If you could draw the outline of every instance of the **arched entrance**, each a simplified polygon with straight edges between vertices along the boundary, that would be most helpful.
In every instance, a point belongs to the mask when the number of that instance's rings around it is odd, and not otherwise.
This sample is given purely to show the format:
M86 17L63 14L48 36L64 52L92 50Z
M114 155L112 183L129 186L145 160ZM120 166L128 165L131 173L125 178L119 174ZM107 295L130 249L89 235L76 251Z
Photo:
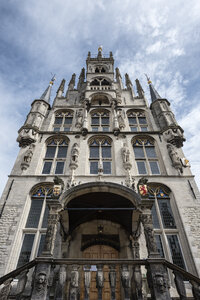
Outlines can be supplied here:
M87 248L83 251L83 258L90 259L118 259L119 257L119 253L117 250L110 246L106 245L94 245ZM111 292L109 280L109 271L110 271L109 267L105 265L103 268L104 278L104 286L102 292L102 300L110 300L111 298ZM90 299L95 300L99 299L98 298L98 290L96 286L96 270L97 272L96 266L91 266L91 273L90 294ZM119 267L116 267L116 288L115 292L116 300L120 300L120 284ZM84 283L82 278L82 282L81 295L80 300L84 300Z

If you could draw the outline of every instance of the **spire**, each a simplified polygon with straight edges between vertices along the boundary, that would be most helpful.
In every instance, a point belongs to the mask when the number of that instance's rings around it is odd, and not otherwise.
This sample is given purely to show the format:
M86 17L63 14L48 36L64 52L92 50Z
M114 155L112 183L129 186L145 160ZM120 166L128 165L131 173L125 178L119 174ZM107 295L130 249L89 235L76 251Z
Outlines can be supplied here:
M61 83L57 91L58 98L59 97L61 97L64 91L65 84L65 80L64 78L61 82Z
M68 85L69 86L69 90L73 90L75 85L75 81L76 75L77 74L73 73L70 81Z
M98 54L97 58L100 59L102 58L102 49L103 51L102 46L99 46L98 49Z
M132 84L132 83L128 74L126 72L125 76L125 80L127 88L133 85Z
M81 89L83 82L84 84L85 76L85 68L82 68L79 78L79 80L77 88L79 91Z
M125 77L125 81L127 89L128 90L130 90L132 94L132 97L136 96L134 94L133 86L132 83L128 74L126 72Z
M119 84L120 89L124 89L123 88L122 78L120 73L119 68L114 69L116 70L116 79Z
M49 85L40 98L42 100L47 101L45 102L49 103L50 99L52 84L53 86L55 79L55 75L54 75L49 83Z
M136 83L137 91L139 98L143 98L144 96L144 91L141 85L139 80L137 78L135 81Z
M149 77L145 74L145 75L147 79L147 83L148 81L150 91L151 97L152 102L156 101L158 99L162 99L161 97L156 90L153 85Z

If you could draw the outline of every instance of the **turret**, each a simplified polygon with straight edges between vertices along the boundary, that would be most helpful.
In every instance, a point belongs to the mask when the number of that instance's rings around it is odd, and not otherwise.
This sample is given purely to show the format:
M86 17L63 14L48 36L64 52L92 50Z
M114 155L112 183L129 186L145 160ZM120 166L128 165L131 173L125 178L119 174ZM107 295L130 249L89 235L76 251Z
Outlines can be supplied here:
M179 148L183 146L183 141L185 141L185 139L183 135L183 129L178 125L174 115L170 108L170 104L168 100L161 97L157 91L154 87L150 79L146 74L146 76L148 81L150 92L151 98L151 102L152 102L150 106L153 115L161 130L162 131L166 141L174 145Z
M44 119L47 113L48 109L50 109L50 103L49 105L52 86L55 80L55 76L54 75L48 86L40 98L33 101L31 109L23 126L19 129L18 133L19 133L17 140L19 142L19 146L21 147L25 147L33 143L35 143L38 137L38 133L42 125Z

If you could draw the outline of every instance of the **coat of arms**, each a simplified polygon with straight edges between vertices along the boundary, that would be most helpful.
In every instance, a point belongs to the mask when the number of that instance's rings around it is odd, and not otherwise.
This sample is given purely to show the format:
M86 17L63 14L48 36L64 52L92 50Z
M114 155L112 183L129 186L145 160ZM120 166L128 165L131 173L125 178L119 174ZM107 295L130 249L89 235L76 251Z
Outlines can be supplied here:
M61 185L54 185L53 190L53 195L57 197L60 195L61 191Z
M147 179L143 177L144 178L141 178L138 182L138 186L137 184L139 194L142 196L146 196L148 193L148 189L147 185L148 179Z

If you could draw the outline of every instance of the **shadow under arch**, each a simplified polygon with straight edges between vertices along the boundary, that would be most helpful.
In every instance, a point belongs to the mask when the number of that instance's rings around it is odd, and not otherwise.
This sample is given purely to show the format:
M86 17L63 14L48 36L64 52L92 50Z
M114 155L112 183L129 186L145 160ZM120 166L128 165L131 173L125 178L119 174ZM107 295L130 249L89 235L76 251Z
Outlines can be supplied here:
M140 196L134 191L126 187L119 184L108 182L91 182L76 186L67 191L62 195L61 200L64 209L61 213L63 223L63 227L67 229L69 235L72 231L81 224L89 221L101 219L108 220L119 224L130 234L137 229L139 218L141 211L140 205L141 201Z

